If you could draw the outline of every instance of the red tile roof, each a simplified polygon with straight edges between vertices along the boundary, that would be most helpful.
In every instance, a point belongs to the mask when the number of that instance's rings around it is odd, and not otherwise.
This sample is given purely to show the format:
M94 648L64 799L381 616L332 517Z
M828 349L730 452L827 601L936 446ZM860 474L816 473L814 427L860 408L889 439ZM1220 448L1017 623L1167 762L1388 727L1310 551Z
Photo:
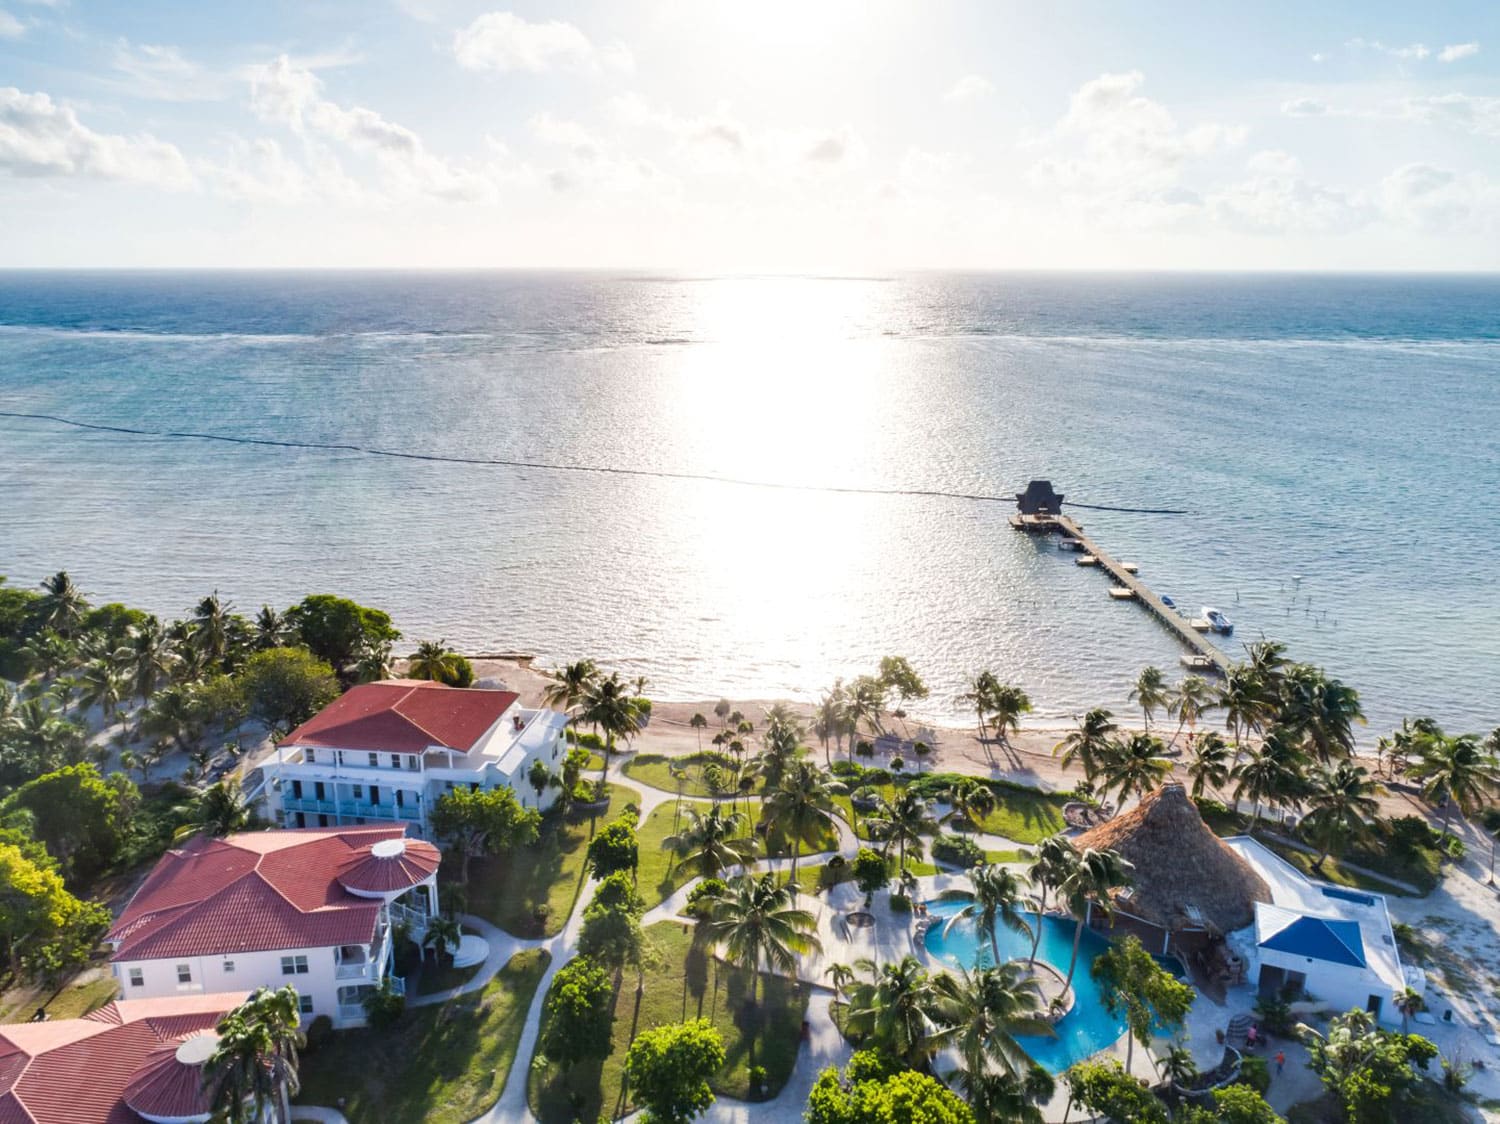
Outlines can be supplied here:
M418 753L432 745L468 752L519 698L514 692L474 689L458 689L420 680L392 680L356 685L286 737L283 744L371 751Z
M156 1051L175 1050L182 1039L213 1028L226 1012L246 998L238 992L114 1002L84 1018L0 1026L0 1124L140 1124L140 1117L123 1102L123 1095Z
M340 882L340 872L370 858L370 848L380 841L404 838L403 824L257 832L212 839L199 837L165 854L105 938L118 943L114 962L367 943L372 939L381 902L351 895ZM407 847L424 857L431 845L413 841Z
M442 855L434 845L425 841L403 839L386 844L380 844L351 856L339 870L338 881L351 892L386 893L410 888L423 882L438 870Z

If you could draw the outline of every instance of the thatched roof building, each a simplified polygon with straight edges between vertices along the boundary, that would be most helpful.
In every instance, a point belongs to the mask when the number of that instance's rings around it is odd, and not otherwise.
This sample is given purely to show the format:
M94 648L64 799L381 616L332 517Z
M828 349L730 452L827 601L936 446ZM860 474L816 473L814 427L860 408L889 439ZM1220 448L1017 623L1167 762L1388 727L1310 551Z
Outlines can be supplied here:
M1248 926L1254 919L1254 902L1272 902L1269 885L1243 859L1211 832L1181 784L1171 783L1144 797L1137 807L1072 839L1074 848L1115 849L1134 865L1133 887L1118 899L1123 911L1166 930L1203 929L1222 933Z

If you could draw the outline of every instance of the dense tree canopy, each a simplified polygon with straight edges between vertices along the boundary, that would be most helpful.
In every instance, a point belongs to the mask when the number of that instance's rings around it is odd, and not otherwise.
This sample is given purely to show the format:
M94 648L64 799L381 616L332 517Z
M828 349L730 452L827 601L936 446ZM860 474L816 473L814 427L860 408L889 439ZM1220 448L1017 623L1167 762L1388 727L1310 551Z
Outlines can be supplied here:
M401 635L385 612L360 605L349 599L327 594L316 594L305 598L285 613L286 624L308 650L331 666L338 675L347 682L360 678L359 667L374 660L388 660L391 646Z
M106 781L92 763L69 766L23 784L6 802L4 808L25 810L30 816L34 837L44 845L66 875L96 872L112 859L120 841L128 810L135 797L134 785L119 775Z
M721 1035L706 1018L657 1027L641 1032L632 1043L626 1057L625 1070L648 1124L686 1124L707 1109L715 1099L708 1080L724 1063L726 1055Z
M829 1067L821 1073L809 1098L805 1119L808 1124L975 1124L974 1113L961 1097L929 1075L910 1070L860 1080L855 1060L851 1060L848 1078L841 1078L837 1070Z
M84 963L111 922L108 909L100 903L80 900L68 892L49 860L32 848L0 840L0 953L12 976L51 976Z
M339 695L339 684L330 665L305 649L283 647L259 651L249 657L239 678L250 715L274 733L287 734Z
M537 841L541 817L536 810L522 807L512 789L503 785L490 790L459 788L443 794L432 808L430 819L434 833L455 848L461 856L461 882L467 885L470 859L499 853Z
M602 1057L609 1052L611 1043L610 1004L614 990L608 971L588 956L577 956L557 971L546 1000L545 1025L541 1043L542 1051L549 1060L565 1067L592 1057Z

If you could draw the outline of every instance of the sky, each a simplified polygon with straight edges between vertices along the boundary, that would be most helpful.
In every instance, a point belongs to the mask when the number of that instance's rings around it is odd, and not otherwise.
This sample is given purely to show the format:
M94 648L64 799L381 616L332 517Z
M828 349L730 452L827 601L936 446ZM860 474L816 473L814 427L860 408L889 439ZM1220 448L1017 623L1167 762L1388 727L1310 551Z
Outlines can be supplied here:
M1031 3L857 0L677 0L539 4L420 0L260 2L0 0L0 267L539 267L659 269L692 272L864 272L905 268L1464 270L1500 269L1500 4L1099 2Z

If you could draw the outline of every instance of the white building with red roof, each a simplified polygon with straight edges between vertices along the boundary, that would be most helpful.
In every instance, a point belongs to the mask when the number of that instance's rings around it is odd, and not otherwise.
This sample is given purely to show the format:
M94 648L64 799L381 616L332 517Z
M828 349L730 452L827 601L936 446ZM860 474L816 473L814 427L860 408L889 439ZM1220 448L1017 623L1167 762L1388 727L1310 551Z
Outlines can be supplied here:
M533 765L540 761L552 773L565 749L566 716L553 711L521 708L515 692L453 688L426 681L397 679L355 686L281 741L274 756L262 765L267 802L277 821L288 827L320 827L388 821L410 824L415 835L429 835L428 811L443 793L461 786L486 789L509 785L524 806L546 809L556 797L550 786L538 792L531 782Z
M218 839L198 837L164 855L109 932L112 968L124 999L136 999L295 986L301 998L304 1021L325 1013L340 1028L364 1023L363 998L392 972L393 925L408 924L419 941L437 908L438 849L425 841L407 838L404 825L350 826L341 828L250 832Z
M201 1068L218 1043L214 1029L225 1013L244 1002L246 991L112 1002L83 1018L0 1026L0 1123L9 1124L189 1124L210 1119L210 1105Z

